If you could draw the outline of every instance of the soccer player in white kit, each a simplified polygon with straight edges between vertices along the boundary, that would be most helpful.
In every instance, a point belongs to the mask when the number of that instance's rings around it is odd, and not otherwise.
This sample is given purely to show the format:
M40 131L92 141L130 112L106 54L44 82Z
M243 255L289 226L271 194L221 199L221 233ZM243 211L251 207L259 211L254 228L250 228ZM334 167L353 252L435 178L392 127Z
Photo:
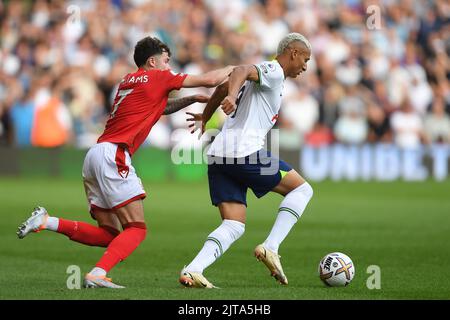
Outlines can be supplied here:
M256 65L243 65L236 67L230 76L228 83L218 86L202 114L190 114L194 117L187 120L202 121L202 132L205 125L219 105L228 116L221 131L212 143L208 152L208 174L210 194L213 205L218 206L222 219L222 224L208 235L203 247L197 255L181 272L179 282L186 287L211 288L216 287L203 276L203 271L220 257L245 232L246 206L246 192L249 187L258 198L271 191L281 194L284 198L279 207L275 223L267 239L256 247L254 253L257 258L265 264L278 282L287 286L288 280L282 269L278 253L278 248L304 211L313 194L312 187L288 164L274 157L267 151L263 149L265 137L277 120L281 102L284 82L287 77L295 78L302 72L306 71L306 66L311 54L311 47L309 42L302 34L290 33L279 42L276 59L272 61L265 61Z

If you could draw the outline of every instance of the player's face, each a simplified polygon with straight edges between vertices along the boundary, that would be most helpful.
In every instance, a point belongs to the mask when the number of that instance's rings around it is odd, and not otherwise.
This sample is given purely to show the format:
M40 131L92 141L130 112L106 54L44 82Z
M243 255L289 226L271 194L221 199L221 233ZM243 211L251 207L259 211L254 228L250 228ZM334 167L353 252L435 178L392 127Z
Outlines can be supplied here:
M170 70L170 66L169 61L170 63L170 58L167 52L164 52L160 55L155 56L155 68L161 70Z
M307 63L310 59L310 57L311 53L309 49L302 45L297 45L291 49L291 59L292 65L290 77L294 78L296 77L307 70Z

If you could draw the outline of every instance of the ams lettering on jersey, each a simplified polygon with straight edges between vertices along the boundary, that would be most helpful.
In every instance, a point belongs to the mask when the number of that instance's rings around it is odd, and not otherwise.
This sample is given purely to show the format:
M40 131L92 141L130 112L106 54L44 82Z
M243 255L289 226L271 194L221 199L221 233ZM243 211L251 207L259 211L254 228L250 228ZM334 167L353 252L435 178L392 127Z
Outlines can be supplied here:
M174 74L167 70L163 71L159 70L145 70L141 68L134 72L125 76L117 91L114 101L112 115L107 122L103 133L98 140L98 142L110 142L123 145L128 149L130 156L134 153L145 140L151 129L161 116L166 106L168 95L171 90L178 90L181 88L186 75ZM126 175L126 171L121 173Z
M133 76L126 78L122 79L121 83L147 83L148 81L148 75L134 76L133 74Z

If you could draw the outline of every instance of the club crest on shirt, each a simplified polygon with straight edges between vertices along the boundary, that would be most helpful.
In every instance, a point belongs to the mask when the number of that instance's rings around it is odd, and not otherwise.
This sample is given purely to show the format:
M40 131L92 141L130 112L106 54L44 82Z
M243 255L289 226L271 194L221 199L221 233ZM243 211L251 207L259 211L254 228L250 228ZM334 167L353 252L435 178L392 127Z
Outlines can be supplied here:
M270 71L273 71L271 72L275 71L275 65L271 63L268 63L267 65Z

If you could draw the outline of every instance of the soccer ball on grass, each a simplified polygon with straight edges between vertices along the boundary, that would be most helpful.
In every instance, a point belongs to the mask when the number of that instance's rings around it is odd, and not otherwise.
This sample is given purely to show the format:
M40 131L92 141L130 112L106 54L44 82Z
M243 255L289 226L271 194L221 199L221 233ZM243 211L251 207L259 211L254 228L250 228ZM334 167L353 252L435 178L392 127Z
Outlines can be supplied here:
M327 286L335 287L346 286L351 282L354 276L355 272L355 268L353 263L351 259L346 255L342 253L338 252L334 252L328 254L320 261L318 270L320 278Z

